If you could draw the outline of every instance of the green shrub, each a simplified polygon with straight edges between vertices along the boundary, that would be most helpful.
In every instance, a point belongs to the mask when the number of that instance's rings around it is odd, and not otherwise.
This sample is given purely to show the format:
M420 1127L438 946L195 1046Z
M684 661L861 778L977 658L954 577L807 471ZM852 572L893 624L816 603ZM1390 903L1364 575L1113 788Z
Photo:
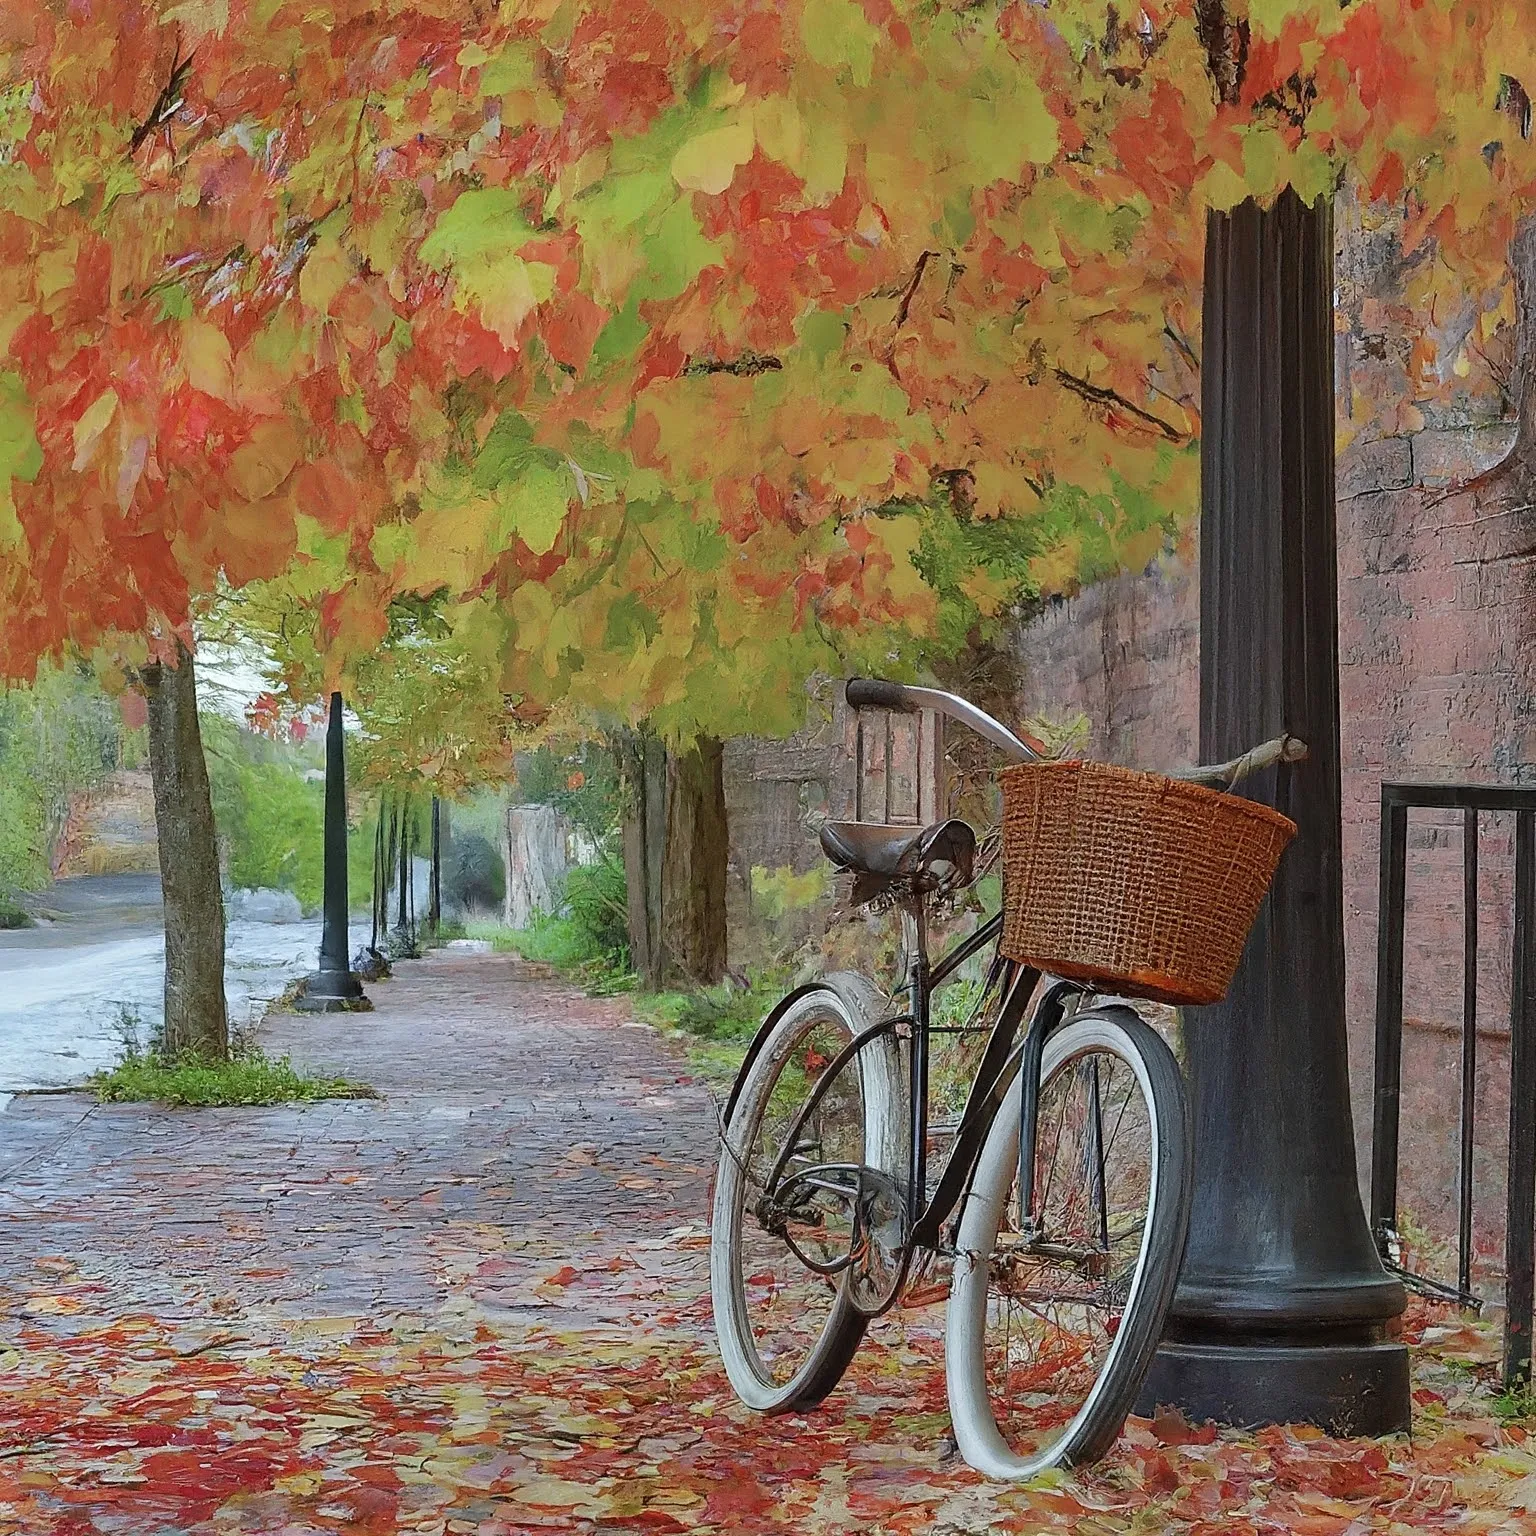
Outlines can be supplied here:
M319 767L322 759L314 747L299 748L269 741L221 716L205 715L200 718L218 832L228 860L228 879L235 888L274 888L292 891L306 910L318 909L323 896L324 850L324 778L304 776ZM374 846L372 814L359 815L354 817L360 824L348 830L349 893L353 905L360 905L372 887Z
M72 666L41 669L33 686L0 690L0 895L7 896L10 910L19 911L15 893L48 885L54 845L64 827L73 796L100 783L107 774L133 757L116 702L106 696L88 671Z
M605 857L596 864L578 866L570 870L566 878L565 901L566 911L588 952L585 958L603 960L616 967L628 968L629 949L626 876L622 865Z

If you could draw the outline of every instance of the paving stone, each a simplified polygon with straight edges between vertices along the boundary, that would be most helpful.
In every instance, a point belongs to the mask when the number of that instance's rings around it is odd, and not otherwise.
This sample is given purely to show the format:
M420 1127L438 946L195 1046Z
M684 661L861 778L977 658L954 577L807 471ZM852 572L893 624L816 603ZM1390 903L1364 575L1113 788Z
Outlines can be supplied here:
M446 1302L453 1286L444 1259L456 1232L569 1241L583 1253L703 1221L717 1142L714 1103L657 1035L632 1029L623 999L592 999L505 956L439 951L370 986L374 1013L271 1017L260 1037L267 1052L371 1084L383 1099L204 1111L137 1105L96 1105L81 1096L18 1097L0 1115L0 1312L26 1303L60 1265L75 1274L74 1298L98 1317L137 1311L220 1318L266 1310L292 1315L428 1311Z

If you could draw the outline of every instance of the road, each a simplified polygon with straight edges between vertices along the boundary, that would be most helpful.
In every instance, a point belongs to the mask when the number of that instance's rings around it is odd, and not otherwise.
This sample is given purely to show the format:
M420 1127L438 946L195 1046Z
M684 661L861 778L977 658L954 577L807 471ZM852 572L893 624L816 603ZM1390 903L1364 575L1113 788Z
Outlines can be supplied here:
M67 1085L116 1060L128 1032L144 1042L162 1017L163 951L159 881L155 876L123 875L65 879L37 898L35 904L44 917L37 928L0 932L0 1097L19 1089ZM314 968L319 944L319 923L269 924L232 921L227 932L226 987L232 1024L253 1021L292 979Z

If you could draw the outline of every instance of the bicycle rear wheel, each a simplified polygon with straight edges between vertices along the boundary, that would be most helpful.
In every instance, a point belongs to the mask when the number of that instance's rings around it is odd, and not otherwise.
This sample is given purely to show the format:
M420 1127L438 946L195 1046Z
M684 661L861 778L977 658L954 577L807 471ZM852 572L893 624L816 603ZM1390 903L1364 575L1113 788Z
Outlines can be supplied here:
M1182 1260L1191 1199L1188 1111L1178 1067L1164 1040L1128 1008L1112 1005L1074 1018L1047 1041L1043 1062L1035 1166L1035 1219L1032 1231L1020 1231L1018 1201L1020 1102L1016 1076L984 1144L961 1220L947 1321L946 1376L956 1442L969 1464L988 1477L1021 1480L1052 1466L1087 1462L1103 1454L1118 1434L1155 1351Z
M711 1287L719 1348L732 1386L745 1404L766 1413L808 1407L824 1398L838 1382L864 1335L868 1320L857 1305L859 1287L884 1243L896 1254L904 1237L900 1206L905 1095L898 1044L890 1033L872 1039L851 1055L830 1082L825 1076L841 1052L878 1017L874 989L857 977L845 976L835 985L818 985L786 1007L746 1073L727 1127L716 1181L711 1240Z

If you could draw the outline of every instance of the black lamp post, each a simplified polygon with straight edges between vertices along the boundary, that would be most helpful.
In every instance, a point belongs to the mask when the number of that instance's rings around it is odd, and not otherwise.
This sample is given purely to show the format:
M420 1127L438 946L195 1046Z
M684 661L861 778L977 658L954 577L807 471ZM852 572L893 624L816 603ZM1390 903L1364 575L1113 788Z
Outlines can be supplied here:
M1259 775L1246 791L1298 823L1225 1002L1184 1016L1194 1122L1196 1185L1189 1245L1168 1328L1138 1406L1177 1405L1190 1417L1241 1425L1308 1420L1336 1433L1375 1434L1406 1429L1411 1421L1407 1351L1385 1333L1406 1302L1402 1287L1379 1263L1361 1206L1351 1121L1345 1026L1335 524L1331 203L1306 206L1289 190L1267 211L1250 201L1209 221L1206 249L1202 372L1201 755L1220 761L1286 729L1309 743L1308 760Z
M304 991L296 1005L301 1011L320 1012L371 1009L359 978L348 964L348 883L345 773L341 693L331 695L326 749L323 924L318 971L307 978Z

